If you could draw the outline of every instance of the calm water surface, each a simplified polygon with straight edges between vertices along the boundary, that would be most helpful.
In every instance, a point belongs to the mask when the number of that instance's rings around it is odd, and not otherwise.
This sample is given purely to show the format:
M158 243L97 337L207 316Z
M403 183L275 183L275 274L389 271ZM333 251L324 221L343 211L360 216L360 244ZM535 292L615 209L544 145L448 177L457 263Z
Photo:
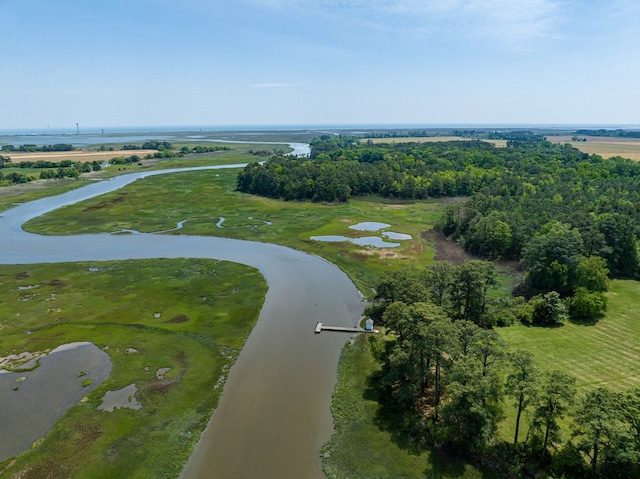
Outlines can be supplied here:
M338 357L349 336L333 333L314 334L315 322L346 326L355 325L364 309L358 291L342 271L321 258L278 245L211 237L149 234L119 235L100 234L48 237L26 233L20 228L24 222L61 206L83 200L123 186L137 179L154 174L177 173L182 170L167 170L122 176L58 196L24 204L0 214L0 264L19 264L53 262L116 260L161 257L165 258L192 257L214 258L242 263L258 268L266 278L269 288L259 319L230 373L218 407L183 473L184 478L292 478L301 479L322 477L319 450L332 434L331 395L335 383Z

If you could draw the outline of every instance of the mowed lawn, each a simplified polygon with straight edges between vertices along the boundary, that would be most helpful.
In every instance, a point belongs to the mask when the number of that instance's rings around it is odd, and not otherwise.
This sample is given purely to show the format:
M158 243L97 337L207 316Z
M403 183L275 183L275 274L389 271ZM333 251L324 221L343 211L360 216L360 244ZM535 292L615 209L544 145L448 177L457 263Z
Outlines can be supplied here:
M576 376L578 388L585 390L603 386L613 390L622 390L632 387L640 387L640 282L628 280L613 280L607 295L609 300L607 316L594 325L583 325L570 322L558 328L549 328L527 327L519 325L498 330L502 338L513 348L520 348L532 351L542 367L547 370L558 369Z

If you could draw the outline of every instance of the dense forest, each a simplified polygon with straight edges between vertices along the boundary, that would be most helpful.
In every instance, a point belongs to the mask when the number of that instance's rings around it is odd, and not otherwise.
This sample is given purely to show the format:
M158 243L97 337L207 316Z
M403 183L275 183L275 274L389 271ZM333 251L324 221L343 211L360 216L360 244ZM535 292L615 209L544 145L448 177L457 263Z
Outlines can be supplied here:
M532 263L544 249L566 248L567 257L550 259L549 264L531 264L531 293L555 289L565 296L575 290L575 270L581 257L599 256L606 260L606 266L613 275L635 278L639 271L636 242L640 217L640 164L621 158L603 159L599 156L586 154L568 145L552 144L533 136L528 139L511 140L505 149L481 141L381 144L362 143L353 137L323 137L312 141L311 158L275 156L263 164L251 163L238 175L237 188L241 191L287 200L346 201L353 196L374 194L398 199L415 199L462 196L470 199L449 207L438 226L449 238L461 242L470 253L487 258L524 260ZM555 259L562 263L562 271L553 272L551 284L541 284L541 276L549 272Z
M429 447L465 456L502 477L533 477L540 473L558 477L640 477L640 389L619 393L600 388L577 396L574 377L562 371L541 371L528 350L508 350L493 328L518 322L539 326L555 326L569 320L593 325L606 313L609 277L639 278L638 238L640 219L640 165L629 160L585 154L570 145L552 144L534 133L513 132L503 148L478 140L376 144L353 137L323 137L313 140L310 158L276 155L263 164L251 163L237 177L237 188L241 191L287 200L342 202L359 195L376 195L403 200L446 197L462 197L445 208L436 228L476 257L491 260L505 259L520 262L526 274L510 298L490 299L498 275L494 262L475 260L458 265L438 260L419 275L404 270L382 277L366 314L392 333L385 341L373 337L370 342L382 369L372 378L382 403L393 411L395 432L416 447ZM505 404L511 401L517 411L515 436L510 444L497 436L497 424L503 419ZM562 438L560 424L571 424L571 439ZM521 417L527 413L527 429L521 431Z

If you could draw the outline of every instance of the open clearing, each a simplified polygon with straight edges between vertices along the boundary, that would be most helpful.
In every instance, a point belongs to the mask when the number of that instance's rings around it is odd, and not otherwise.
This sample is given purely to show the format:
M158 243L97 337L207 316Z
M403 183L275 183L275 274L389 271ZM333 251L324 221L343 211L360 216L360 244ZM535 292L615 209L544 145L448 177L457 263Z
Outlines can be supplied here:
M530 327L519 325L498 329L499 334L511 347L527 349L533 352L541 367L546 370L559 369L577 377L577 386L584 390L603 387L613 390L623 390L627 388L640 386L640 378L637 373L640 367L640 324L637 319L640 312L640 282L628 280L613 280L607 294L609 302L606 316L594 325L583 325L570 322L558 328Z
M3 156L10 156L12 163L18 163L22 161L29 161L33 162L42 160L43 161L58 162L66 160L72 160L82 162L103 161L118 157L127 157L132 155L136 155L142 158L146 155L155 153L156 150L147 149L143 150L131 150L101 151L79 150L59 152L4 152Z
M586 141L571 141L572 136L547 136L548 141L564 144L568 143L581 151L591 154L596 154L604 158L608 158L618 156L636 161L640 161L640 140L628 138L596 137L581 136L577 135L582 139L586 139Z

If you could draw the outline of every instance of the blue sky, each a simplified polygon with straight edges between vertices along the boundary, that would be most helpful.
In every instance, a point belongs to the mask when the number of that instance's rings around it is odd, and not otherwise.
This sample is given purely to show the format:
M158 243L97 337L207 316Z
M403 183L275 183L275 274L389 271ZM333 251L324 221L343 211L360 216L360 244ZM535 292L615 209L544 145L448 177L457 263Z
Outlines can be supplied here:
M207 125L436 124L586 124L601 125L640 124L640 3L636 0L90 0L0 0L0 129L35 128L75 128L76 121L86 127Z

